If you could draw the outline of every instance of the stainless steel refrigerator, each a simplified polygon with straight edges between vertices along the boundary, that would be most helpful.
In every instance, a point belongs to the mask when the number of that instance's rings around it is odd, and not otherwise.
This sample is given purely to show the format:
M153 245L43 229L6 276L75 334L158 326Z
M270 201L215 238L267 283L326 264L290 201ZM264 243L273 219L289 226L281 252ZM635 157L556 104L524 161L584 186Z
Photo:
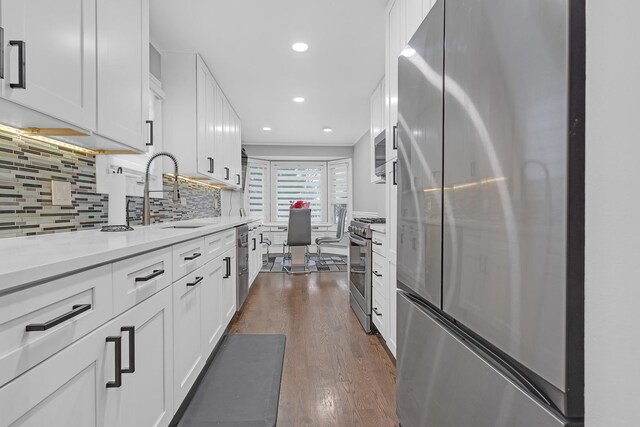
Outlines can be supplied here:
M457 427L571 426L583 424L584 247L584 0L438 0L399 59L398 172L398 310L397 409L402 426Z

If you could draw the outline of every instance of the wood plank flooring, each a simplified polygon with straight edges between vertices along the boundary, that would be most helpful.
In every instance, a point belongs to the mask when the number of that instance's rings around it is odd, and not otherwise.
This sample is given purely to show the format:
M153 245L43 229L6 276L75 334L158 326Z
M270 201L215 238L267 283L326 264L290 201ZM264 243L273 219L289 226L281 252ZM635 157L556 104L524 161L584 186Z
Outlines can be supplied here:
M230 328L231 333L284 333L287 338L277 426L368 426L397 426L395 398L395 368L393 362L377 336L366 335L350 307L346 273L315 273L307 275L291 275L275 273L261 273L253 285L243 308Z

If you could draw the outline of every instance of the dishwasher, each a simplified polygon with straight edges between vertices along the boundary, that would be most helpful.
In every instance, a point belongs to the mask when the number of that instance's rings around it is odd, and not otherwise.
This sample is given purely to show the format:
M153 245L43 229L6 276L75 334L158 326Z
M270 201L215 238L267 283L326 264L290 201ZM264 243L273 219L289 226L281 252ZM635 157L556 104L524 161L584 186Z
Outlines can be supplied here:
M247 224L236 228L237 244L237 289L236 310L239 312L248 294L249 286L249 236L249 229Z

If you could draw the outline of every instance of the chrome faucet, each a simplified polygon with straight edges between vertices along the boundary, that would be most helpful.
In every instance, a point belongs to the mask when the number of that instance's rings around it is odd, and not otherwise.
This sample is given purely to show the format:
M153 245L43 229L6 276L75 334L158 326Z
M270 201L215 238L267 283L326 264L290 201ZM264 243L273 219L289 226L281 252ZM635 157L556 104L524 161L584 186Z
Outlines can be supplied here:
M174 182L172 194L172 198L173 202L179 202L180 200L178 181L178 162L174 155L166 152L160 152L151 156L146 166L144 186L143 216L142 221L143 225L150 225L150 199L149 195L151 191L149 189L149 177L150 167L153 161L157 158L163 156L169 157L173 162L175 167L174 172Z

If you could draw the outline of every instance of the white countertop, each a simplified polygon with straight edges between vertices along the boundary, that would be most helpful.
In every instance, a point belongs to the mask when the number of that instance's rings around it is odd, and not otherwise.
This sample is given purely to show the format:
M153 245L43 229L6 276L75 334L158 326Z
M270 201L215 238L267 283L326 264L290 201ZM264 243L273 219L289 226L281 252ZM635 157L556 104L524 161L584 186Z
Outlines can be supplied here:
M242 217L217 217L213 218L197 219L170 223L163 223L146 226L135 226L133 231L125 232L104 232L94 230L35 236L0 239L0 293L12 288L69 274L73 272L108 263L121 259L234 227L261 220L260 218ZM207 224L203 227L188 229L162 229L171 225L187 225L190 224Z
M372 231L374 231L387 234L386 233L386 224L372 224L370 227Z

